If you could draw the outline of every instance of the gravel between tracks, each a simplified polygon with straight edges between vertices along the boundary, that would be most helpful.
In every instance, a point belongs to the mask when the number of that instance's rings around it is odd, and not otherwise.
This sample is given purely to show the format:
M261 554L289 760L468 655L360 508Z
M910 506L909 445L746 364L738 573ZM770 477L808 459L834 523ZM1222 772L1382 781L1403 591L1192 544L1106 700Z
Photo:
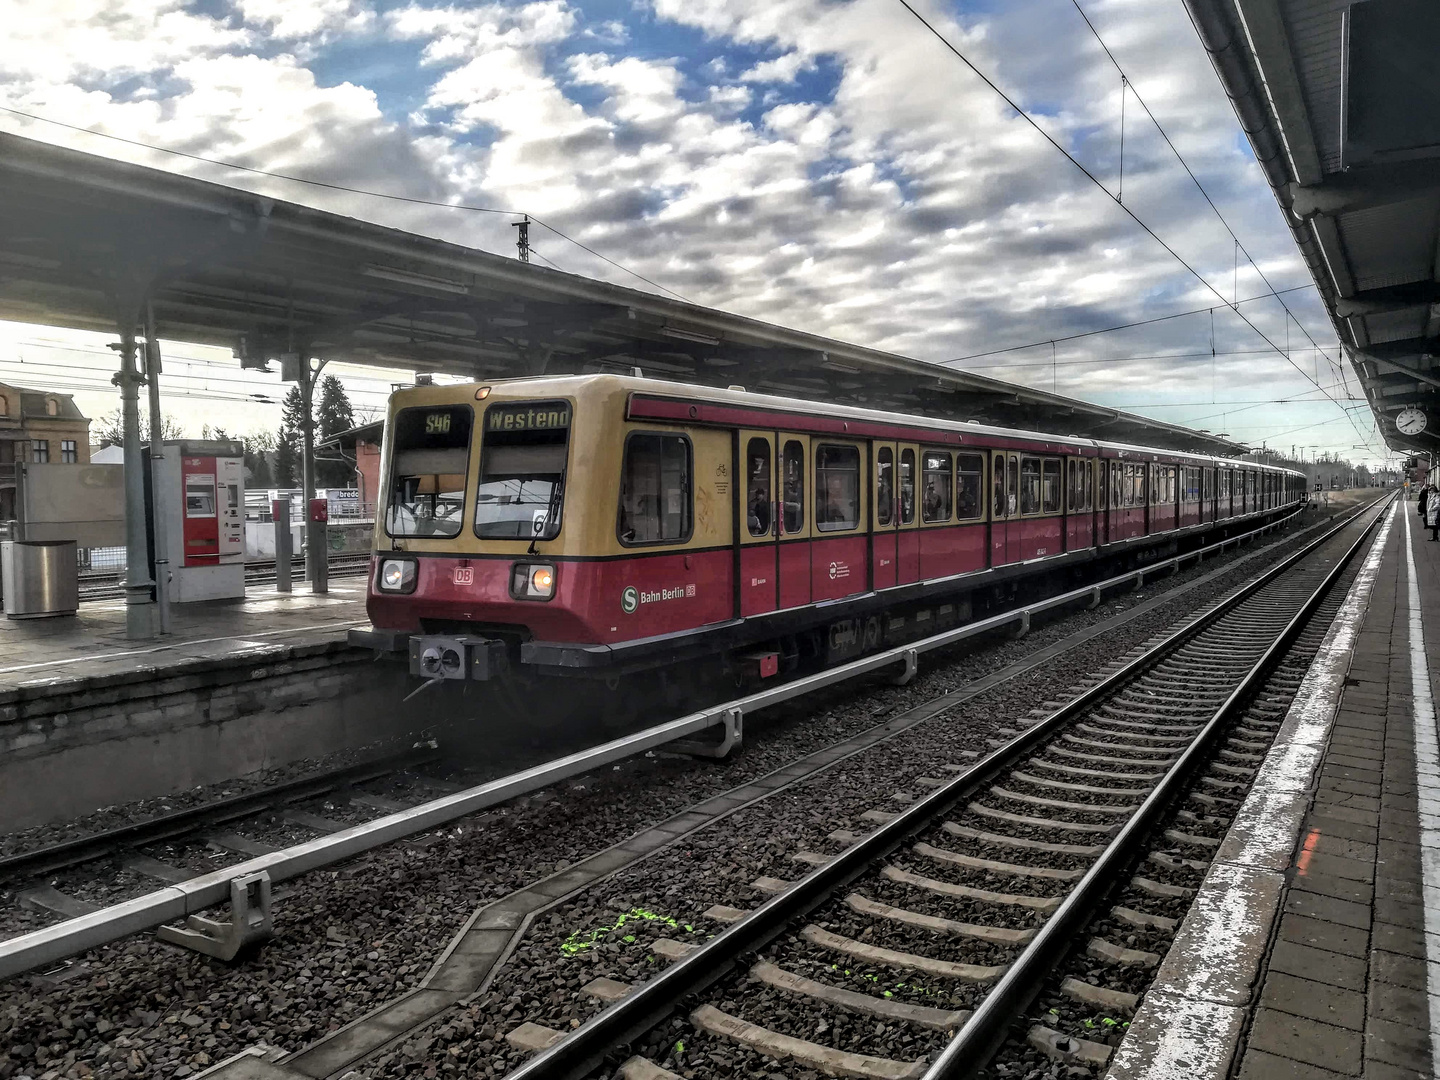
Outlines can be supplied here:
M18 979L0 988L0 1080L22 1075L147 1075L179 1078L259 1040L293 1050L413 986L472 909L537 879L695 802L786 765L802 754L866 729L884 718L941 695L1154 595L1150 586L1141 594L1124 594L1096 609L1069 613L1019 641L989 642L975 652L925 659L921 676L906 688L857 681L790 705L749 725L744 751L725 763L700 763L657 756L629 761L441 831L427 847L391 847L300 880L276 904L277 939L247 965L232 969L142 936L96 950L53 978ZM955 749L984 750L987 734L1052 696L1259 569L1252 562L1036 671L1004 698L1002 687L963 707L966 724L924 725L907 736L942 727ZM630 887L634 903L653 903L656 895L687 901L709 887L710 902L736 903L735 831L729 823L649 859L632 872L643 876L665 864L658 892L636 880ZM462 1067L480 1076L498 1072L508 1047L495 1039L495 1022L476 1002L366 1074L401 1074L416 1056L449 1074ZM831 814L780 795L767 801L768 837L737 863L782 876L794 876L794 836L824 838ZM570 912L555 927L543 918L497 981L514 1000L505 1030L541 1007L526 985L540 976L535 961L554 966L553 941L582 925ZM874 750L892 762L888 791L897 784L895 749L904 736ZM1214 561L1159 584L1164 589L1215 569ZM874 784L864 794L848 789L856 806L873 802ZM679 859L692 847L688 876ZM625 877L601 888L622 891Z

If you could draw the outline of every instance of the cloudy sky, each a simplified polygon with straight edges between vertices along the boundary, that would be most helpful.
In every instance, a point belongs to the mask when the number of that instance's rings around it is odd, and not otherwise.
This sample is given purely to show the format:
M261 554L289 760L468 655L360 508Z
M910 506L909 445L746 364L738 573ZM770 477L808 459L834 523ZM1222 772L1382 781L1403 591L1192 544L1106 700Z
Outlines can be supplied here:
M11 132L244 187L496 252L513 253L512 212L528 212L621 265L603 263L547 228L531 230L537 256L562 269L650 289L638 275L697 303L1033 385L1282 448L1317 447L1359 460L1381 449L1354 377L1342 371L1333 331L1180 0L1079 0L1133 86L1124 103L1123 202L1205 279L1201 282L952 54L897 0L570 0L446 6L413 0L0 0L0 128ZM916 9L1109 189L1121 191L1121 77L1071 0L911 0ZM224 352L175 343L167 408L196 434L204 422L252 431L277 425L279 385L239 370ZM91 413L114 407L105 339L0 324L0 380L74 387ZM506 211L492 214L343 193L157 152L90 132L330 184ZM1142 110L1143 98L1257 265L1253 267ZM360 405L378 407L394 374L345 371ZM1186 312L1195 313L1107 334L1092 331Z

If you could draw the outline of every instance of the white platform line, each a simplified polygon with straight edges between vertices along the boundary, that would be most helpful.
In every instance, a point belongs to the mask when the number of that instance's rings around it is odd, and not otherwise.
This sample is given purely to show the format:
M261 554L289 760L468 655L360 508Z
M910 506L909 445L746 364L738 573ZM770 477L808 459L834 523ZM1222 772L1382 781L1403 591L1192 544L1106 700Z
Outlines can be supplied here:
M1436 714L1424 644L1424 631L1409 512L1405 507L1408 626L1422 869L1422 880L1427 958L1427 983L1432 1061L1432 1075L1440 1076L1440 974L1440 814L1434 809L1440 801L1440 747L1437 743Z

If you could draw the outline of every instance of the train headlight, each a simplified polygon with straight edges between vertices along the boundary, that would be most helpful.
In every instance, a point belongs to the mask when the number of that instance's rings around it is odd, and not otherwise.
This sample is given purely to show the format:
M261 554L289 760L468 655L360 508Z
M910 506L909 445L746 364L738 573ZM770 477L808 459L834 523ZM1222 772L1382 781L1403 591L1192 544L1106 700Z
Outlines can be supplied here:
M409 559L386 559L382 561L378 578L378 585L381 591L392 592L412 592L416 581L416 562Z
M549 564L540 564L520 563L513 566L510 589L513 598L523 600L548 600L554 595L555 579L555 568Z

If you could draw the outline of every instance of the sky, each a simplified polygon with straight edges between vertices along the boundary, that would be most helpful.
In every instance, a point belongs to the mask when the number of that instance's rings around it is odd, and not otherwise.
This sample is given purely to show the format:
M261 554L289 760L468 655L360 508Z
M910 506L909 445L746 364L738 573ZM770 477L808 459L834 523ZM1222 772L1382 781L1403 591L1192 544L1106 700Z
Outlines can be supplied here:
M555 0L451 6L408 0L0 0L0 130L244 188L499 253L514 254L513 220L525 212L546 223L530 230L536 258L557 267L804 330L1031 385L1280 449L1375 461L1387 456L1298 252L1180 0L910 0L913 9L1035 121L1026 121L898 0ZM278 427L279 377L243 372L225 350L167 341L165 408L194 436L206 423L242 433ZM0 381L74 389L81 408L96 416L117 406L107 337L0 323ZM361 412L377 412L400 373L336 367ZM254 170L445 204L417 205L246 172L146 148L168 149Z

